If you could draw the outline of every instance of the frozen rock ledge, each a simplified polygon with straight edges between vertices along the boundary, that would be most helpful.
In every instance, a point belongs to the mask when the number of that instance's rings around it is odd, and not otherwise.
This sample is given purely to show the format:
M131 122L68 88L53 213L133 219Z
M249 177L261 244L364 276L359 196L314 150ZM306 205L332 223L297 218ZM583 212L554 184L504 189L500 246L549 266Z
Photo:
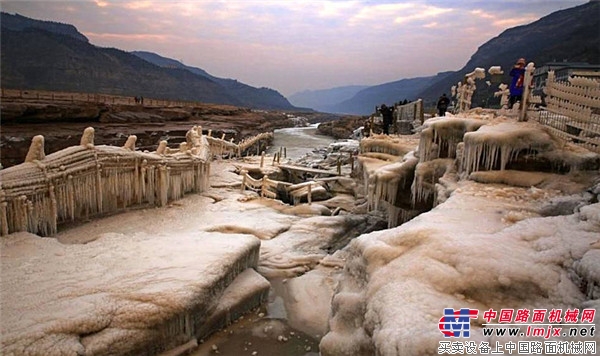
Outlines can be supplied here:
M168 238L142 233L128 236L116 233L104 234L92 242L82 245L64 245L53 239L42 239L35 235L23 232L11 235L1 240L1 260L0 305L2 312L0 329L3 354L10 355L109 355L137 355L156 354L203 337L228 319L236 317L236 299L247 309L262 303L268 294L269 283L251 269L257 265L260 243L257 238L248 235L209 233L192 233L174 234Z

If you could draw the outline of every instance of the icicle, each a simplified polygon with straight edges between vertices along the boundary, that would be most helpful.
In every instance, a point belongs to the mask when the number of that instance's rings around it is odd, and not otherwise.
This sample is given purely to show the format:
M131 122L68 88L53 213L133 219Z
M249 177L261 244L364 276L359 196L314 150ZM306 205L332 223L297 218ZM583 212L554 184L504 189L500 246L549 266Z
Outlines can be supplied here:
M159 199L159 206L166 206L168 201L168 191L169 183L168 168L162 164L159 168L159 180L158 188L160 189L158 193Z
M8 206L7 202L3 201L1 202L0 203L0 214L1 232L2 236L8 235L9 231L8 221L7 214L7 206Z

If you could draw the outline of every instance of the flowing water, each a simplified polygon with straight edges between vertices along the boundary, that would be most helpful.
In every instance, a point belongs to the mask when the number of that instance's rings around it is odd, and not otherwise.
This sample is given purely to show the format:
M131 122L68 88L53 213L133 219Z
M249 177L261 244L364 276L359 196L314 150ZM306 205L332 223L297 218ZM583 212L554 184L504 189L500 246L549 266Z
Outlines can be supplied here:
M272 155L280 151L280 147L286 147L286 157L294 161L313 151L315 149L325 147L336 141L332 137L317 134L317 124L306 127L298 127L275 130L274 135L273 146L268 149L267 153Z
M321 335L314 333L307 334L288 325L285 301L294 297L287 294L281 280L271 280L271 288L267 305L249 313L226 328L214 334L206 340L191 354L195 356L229 355L284 356L319 356L318 347ZM267 153L273 155L280 151L281 147L286 147L286 157L294 162L316 149L326 147L336 140L330 137L317 134L316 124L309 127L287 128L274 131L273 146L268 149Z

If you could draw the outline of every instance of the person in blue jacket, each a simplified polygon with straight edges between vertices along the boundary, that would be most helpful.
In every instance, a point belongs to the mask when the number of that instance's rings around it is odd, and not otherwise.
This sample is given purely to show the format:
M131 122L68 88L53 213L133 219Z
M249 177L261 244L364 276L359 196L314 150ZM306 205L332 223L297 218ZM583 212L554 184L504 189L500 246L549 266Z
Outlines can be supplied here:
M519 58L509 74L512 78L511 83L509 89L510 93L509 102L509 108L512 108L517 101L522 102L523 88L524 81L525 67L526 62L524 58Z

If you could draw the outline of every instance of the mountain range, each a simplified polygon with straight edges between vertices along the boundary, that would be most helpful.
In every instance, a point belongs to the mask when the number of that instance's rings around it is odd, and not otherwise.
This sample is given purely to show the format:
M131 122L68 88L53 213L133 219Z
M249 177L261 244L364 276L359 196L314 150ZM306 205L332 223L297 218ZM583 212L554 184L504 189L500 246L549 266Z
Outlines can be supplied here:
M326 112L363 115L372 113L375 106L420 98L429 106L433 106L441 93L449 93L451 86L464 79L464 75L477 67L488 68L499 64L504 70L503 82L508 83L508 70L518 58L523 57L539 66L552 61L585 62L591 64L600 64L600 1L593 0L585 4L555 12L529 24L508 29L479 47L466 64L460 70L443 72L431 76L404 79L373 86L356 85L296 93L287 99L274 89L253 87L232 79L217 78L203 70L154 53L138 51L132 52L94 46L72 25L30 19L19 15L1 14L1 60L2 86L6 88L55 90L101 93L199 101L264 109L296 110L300 107ZM492 88L488 88L481 80L473 99L473 106L493 105Z
M167 99L197 101L262 109L297 110L287 99L275 90L267 88L256 88L231 79L223 79L212 76L200 69L186 66L174 60L145 52L130 53L114 48L102 48L90 44L88 39L73 26L49 21L39 21L16 14L1 13L1 55L0 70L2 74L2 87L6 88L85 92Z

